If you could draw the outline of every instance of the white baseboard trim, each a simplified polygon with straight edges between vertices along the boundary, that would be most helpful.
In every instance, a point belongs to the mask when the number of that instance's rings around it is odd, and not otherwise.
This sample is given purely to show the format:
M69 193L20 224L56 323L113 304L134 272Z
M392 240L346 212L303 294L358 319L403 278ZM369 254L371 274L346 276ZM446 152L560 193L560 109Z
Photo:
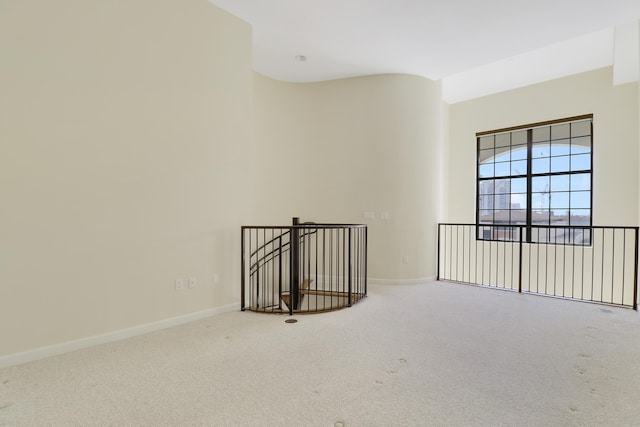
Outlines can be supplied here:
M366 283L375 285L378 284L404 285L417 284L421 284L434 281L436 280L436 275L431 277L422 278L414 279L390 279L368 278Z
M228 312L241 310L240 303L235 303L229 305L210 309L181 316L175 317L103 334L34 349L22 352L0 356L0 368L3 368L34 361L94 346L129 338L172 327Z

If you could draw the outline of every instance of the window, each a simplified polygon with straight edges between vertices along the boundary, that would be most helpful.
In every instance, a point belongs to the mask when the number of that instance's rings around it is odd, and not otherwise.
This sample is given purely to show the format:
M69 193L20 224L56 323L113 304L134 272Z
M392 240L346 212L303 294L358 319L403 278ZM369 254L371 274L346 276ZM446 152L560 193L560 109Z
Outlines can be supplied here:
M583 116L477 134L477 210L478 238L490 240L519 240L521 231L524 242L536 242L589 245L590 241L592 218L592 115Z

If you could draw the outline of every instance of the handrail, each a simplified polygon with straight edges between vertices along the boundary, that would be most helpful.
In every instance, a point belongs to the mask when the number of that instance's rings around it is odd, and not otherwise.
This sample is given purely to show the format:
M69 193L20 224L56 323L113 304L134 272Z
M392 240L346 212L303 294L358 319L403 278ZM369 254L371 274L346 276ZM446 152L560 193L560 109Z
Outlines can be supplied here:
M290 245L290 240L285 243L279 246L278 250L274 248L271 252L263 255L262 258L257 259L251 266L251 270L255 270L260 263L267 262L273 257L276 251L284 253L288 252ZM278 236L273 238L252 252L250 256L252 258L262 250L266 247L273 245L276 241L280 240L284 236L290 234L290 230ZM318 231L313 231L304 233L300 237L301 243L307 235L314 234Z
M273 238L270 241L266 242L260 247L255 250L250 254L251 256L252 257L257 254L260 250L269 245L280 239L284 236L290 234L290 230ZM249 228L253 228L255 227L251 227L243 226L242 229Z
M292 229L302 228L301 229L313 227L317 229L312 232L304 233L300 236L301 240L306 236L310 234L316 233L318 228L350 227L360 228L367 226L362 224L351 224L343 223L337 224L306 222L300 224L289 226L241 226L242 230L250 228L253 229L286 229L287 231L277 236L266 242L251 253L251 258L265 248L285 236L290 234ZM265 260L276 252L275 249L266 254L261 258L257 260L251 265L251 270L255 269L260 262ZM289 241L282 246L282 248L291 246ZM282 251L287 252L288 248Z
M554 229L623 229L628 229L639 228L634 226L607 226L585 225L543 225L533 224L529 226L533 228ZM438 223L438 225L464 226L487 227L527 228L528 226L523 224L514 224L484 223Z
M481 224L477 223L439 223L438 228L438 246L437 275L438 279L582 301L614 305L638 309L638 264L639 226L598 226ZM537 231L529 242L523 238L527 227Z
M300 223L302 224L283 226L255 225L250 225L241 226L241 229L272 229L276 230L280 229L284 229L288 230L298 228L308 228L312 227L317 228L331 228L342 227L363 228L367 228L366 224L337 223Z

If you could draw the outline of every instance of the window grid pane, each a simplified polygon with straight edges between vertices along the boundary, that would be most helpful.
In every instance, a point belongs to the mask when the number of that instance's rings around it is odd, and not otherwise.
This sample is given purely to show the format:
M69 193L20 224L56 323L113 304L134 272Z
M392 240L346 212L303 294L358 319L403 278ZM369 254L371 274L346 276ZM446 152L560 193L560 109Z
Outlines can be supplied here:
M551 228L557 226L591 227L591 161L592 146L591 127L592 119L587 119L483 136L478 138L478 205L477 210L478 222L485 225L478 229L479 238L491 240L511 240L507 235L519 237L520 228L507 226L526 226L528 241L537 242L574 244L590 244L589 229L573 229ZM531 171L527 169L530 161Z

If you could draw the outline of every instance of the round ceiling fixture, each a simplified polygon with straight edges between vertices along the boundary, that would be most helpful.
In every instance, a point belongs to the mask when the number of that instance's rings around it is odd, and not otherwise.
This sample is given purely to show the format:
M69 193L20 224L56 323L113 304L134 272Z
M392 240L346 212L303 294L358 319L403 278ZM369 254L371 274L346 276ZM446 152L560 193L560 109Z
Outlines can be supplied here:
M295 60L301 62L305 62L307 59L308 58L304 55L299 54L294 57Z

